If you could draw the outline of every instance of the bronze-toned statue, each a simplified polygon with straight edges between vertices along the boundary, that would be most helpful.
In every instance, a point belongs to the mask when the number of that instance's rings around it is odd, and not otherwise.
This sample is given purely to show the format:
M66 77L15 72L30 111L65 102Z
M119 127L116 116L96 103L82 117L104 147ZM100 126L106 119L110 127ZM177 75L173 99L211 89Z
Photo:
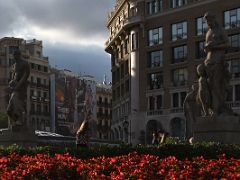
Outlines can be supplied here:
M204 62L205 67L208 80L209 89L209 93L211 97L211 109L213 114L211 115L219 115L222 113L229 112L229 108L228 110L225 105L225 101L227 86L229 82L227 75L229 75L224 72L228 72L225 60L224 59L225 50L227 49L229 45L228 43L228 39L223 29L218 23L215 16L211 13L207 12L206 14L205 12L204 18L206 21L209 29L208 30L206 35L205 44L205 51L207 54L207 56Z
M30 74L30 68L28 62L27 62L21 58L21 51L17 49L14 53L14 56L15 62L13 65L11 81L10 80L9 85L11 93L9 103L7 109L7 114L9 118L10 127L14 129L15 128L24 125L24 116L26 105L27 91L28 81L27 81Z
M193 127L192 129L193 124L196 120L196 117L200 116L200 106L198 105L196 100L198 91L198 86L199 85L195 84L193 85L192 85L191 89L187 94L184 101L183 105L184 113L186 118L185 127L185 138L188 139L192 137L193 137Z
M197 72L199 76L198 85L197 100L198 104L200 104L202 108L203 114L203 116L208 116L212 114L211 109L210 111L211 100L209 88L206 71L204 64L201 64L197 66Z

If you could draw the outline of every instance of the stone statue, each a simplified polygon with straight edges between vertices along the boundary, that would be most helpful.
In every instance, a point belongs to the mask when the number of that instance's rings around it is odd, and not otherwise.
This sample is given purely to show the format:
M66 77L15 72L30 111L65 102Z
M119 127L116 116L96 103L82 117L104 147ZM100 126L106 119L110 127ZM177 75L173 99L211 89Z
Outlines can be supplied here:
M209 86L207 81L207 77L206 70L204 64L201 64L197 66L197 72L199 76L198 85L198 90L196 99L198 103L199 104L201 105L203 113L203 116L208 116L212 113L210 109L211 97L210 98Z
M183 105L184 113L186 118L185 129L185 138L188 139L192 137L193 137L193 124L196 120L196 117L199 116L200 116L200 108L196 101L197 94L198 92L198 88L197 84L193 84L195 85L192 85L191 89L187 94L184 101Z
M210 108L212 112L212 115L219 115L223 113L229 112L229 108L226 108L225 101L226 94L228 81L229 81L227 70L226 62L224 61L224 57L225 51L228 47L228 39L225 33L222 28L218 23L215 16L211 13L207 12L206 14L205 12L204 18L206 21L209 29L208 30L206 36L205 43L205 47L204 49L207 54L207 56L204 62L206 72L207 76L207 79L209 87L209 92L211 99Z
M18 127L24 125L24 117L26 104L25 103L27 96L27 90L28 82L27 80L30 74L30 68L28 62L27 62L21 58L21 51L19 50L15 50L14 55L15 62L13 65L11 81L9 83L10 90L11 92L9 103L7 109L7 114L9 118L10 127L13 129Z

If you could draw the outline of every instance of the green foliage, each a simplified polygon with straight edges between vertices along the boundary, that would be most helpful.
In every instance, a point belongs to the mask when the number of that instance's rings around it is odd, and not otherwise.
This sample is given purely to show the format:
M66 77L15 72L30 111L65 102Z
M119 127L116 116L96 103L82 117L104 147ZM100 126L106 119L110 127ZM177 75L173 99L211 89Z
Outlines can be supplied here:
M192 144L177 143L171 139L169 139L169 143L162 144L159 146L151 146L153 145L143 146L144 145L133 146L125 144L121 144L120 146L100 145L94 145L87 148L69 148L51 147L47 146L30 148L27 149L14 145L7 147L0 146L0 155L6 155L15 152L19 154L26 154L30 155L41 154L49 154L51 155L68 153L73 156L83 159L94 157L104 156L109 157L124 155L129 153L138 152L138 154L149 154L156 155L163 158L170 156L174 156L179 159L183 159L187 158L191 159L192 157L201 156L207 159L217 159L219 155L224 154L229 158L232 157L236 158L240 158L240 145L213 143L214 142L206 143L198 143L191 145Z
M7 128L8 126L8 118L7 114L0 112L0 129L3 128Z

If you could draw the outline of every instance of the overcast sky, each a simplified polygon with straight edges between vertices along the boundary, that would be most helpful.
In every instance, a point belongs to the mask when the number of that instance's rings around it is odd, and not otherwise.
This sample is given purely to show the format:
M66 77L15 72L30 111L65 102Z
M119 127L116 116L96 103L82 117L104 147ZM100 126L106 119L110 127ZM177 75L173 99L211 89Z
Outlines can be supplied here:
M111 66L110 57L104 50L104 44L108 36L108 32L106 26L107 15L114 7L115 0L0 0L0 37L17 37L27 39L35 39L43 41L44 55L49 57L50 65L61 69L65 68L75 72L89 74L95 76L97 80L102 81L104 74L107 74L109 82L111 79Z

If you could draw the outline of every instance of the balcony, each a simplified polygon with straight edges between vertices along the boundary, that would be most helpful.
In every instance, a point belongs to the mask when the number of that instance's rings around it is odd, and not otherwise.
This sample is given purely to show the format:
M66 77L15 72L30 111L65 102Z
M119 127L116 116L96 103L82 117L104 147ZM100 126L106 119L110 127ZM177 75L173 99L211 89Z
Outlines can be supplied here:
M110 46L112 42L117 38L122 29L124 29L129 28L138 24L142 22L143 21L143 17L141 16L130 16L132 17L128 17L122 20L120 23L109 38L105 43L106 50L108 46Z
M128 28L136 25L137 24L141 23L143 21L143 17L141 16L132 16L130 17L129 17L125 19L124 18L123 24L124 28Z
M236 73L232 73L232 79L239 79L240 77L240 72Z
M98 101L97 103L98 107L110 108L111 107L111 103L101 102Z
M240 108L240 101L236 101L232 102L228 102L226 103L229 108Z
M227 53L232 53L239 52L240 51L240 47L231 47L227 49Z
M163 114L163 110L148 110L147 112L147 116L155 116L162 115Z
M178 108L174 108L170 109L170 113L183 113L183 107L176 107Z

